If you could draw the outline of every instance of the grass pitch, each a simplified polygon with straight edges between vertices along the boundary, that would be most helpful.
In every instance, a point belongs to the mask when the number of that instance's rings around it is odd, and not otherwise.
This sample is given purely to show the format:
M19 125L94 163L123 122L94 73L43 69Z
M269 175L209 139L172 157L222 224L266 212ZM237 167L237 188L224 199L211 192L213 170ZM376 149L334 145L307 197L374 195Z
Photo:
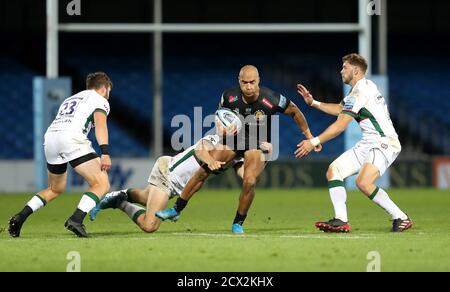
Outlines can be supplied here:
M384 211L358 192L349 192L348 199L349 216L353 231L349 234L322 234L314 228L314 221L329 219L334 212L326 189L265 190L259 189L244 226L246 234L242 236L232 235L230 230L238 202L239 190L206 190L199 193L193 198L177 223L165 222L155 234L146 234L140 231L125 214L118 210L106 210L99 213L96 221L91 223L87 217L85 223L92 238L80 239L62 227L65 219L71 215L80 198L80 194L65 194L31 216L24 226L20 238L10 238L7 232L7 220L14 214L31 198L31 194L0 194L0 271L65 271L72 258L67 255L73 250L80 254L81 271L365 271L372 260L368 252L376 251L380 256L381 271L450 271L450 226L449 217L450 195L445 191L422 189L394 189L389 192L392 199L416 222L412 229L400 234L390 233L391 223Z

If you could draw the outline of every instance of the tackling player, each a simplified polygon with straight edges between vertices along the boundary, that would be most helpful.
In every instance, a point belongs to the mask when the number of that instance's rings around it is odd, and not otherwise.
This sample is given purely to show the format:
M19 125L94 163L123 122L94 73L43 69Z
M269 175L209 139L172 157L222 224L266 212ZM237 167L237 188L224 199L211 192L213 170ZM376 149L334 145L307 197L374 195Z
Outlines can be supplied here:
M358 173L356 181L357 187L374 202L390 214L393 220L392 232L401 232L412 227L413 222L390 198L385 190L376 186L375 182L397 158L401 150L401 146L391 120L384 98L373 81L365 79L365 73L368 65L366 60L358 54L349 54L342 58L343 65L340 73L345 84L349 84L352 88L351 92L346 96L340 104L323 103L316 101L303 84L298 84L298 91L308 105L334 116L338 116L336 121L321 134L313 139L305 140L300 143L296 152L296 157L302 157L312 150L316 146L322 144L332 139L344 131L353 118L358 122L363 134L361 141L338 157L329 167L326 176L328 180L330 196L335 210L335 217L327 222L317 222L316 227L325 232L347 232L351 230L347 217L346 200L347 195L344 186L344 179Z
M9 220L9 232L12 237L19 237L22 226L28 217L64 192L66 188L67 174L67 162L71 165L77 173L83 177L89 185L89 189L83 194L78 206L72 216L65 221L65 227L80 237L87 237L88 235L83 224L86 214L94 207L99 200L110 188L107 172L111 166L111 160L109 155L108 140L107 117L110 111L108 99L112 86L110 78L102 72L88 74L86 81L87 90L82 91L64 100L60 107L54 120L45 133L44 146L48 172L48 187L34 195L24 208ZM90 130L95 125L96 138L101 150L101 158L96 154L87 137Z
M304 115L293 102L282 95L268 88L259 86L260 80L257 68L251 65L247 65L241 68L238 79L239 87L232 88L225 90L221 97L220 106L236 112L245 117L244 130L245 137L236 136L233 149L216 152L214 157L221 161L230 161L236 157L244 157L244 174L239 204L232 226L232 232L238 234L245 233L242 226L244 222L255 195L255 188L257 180L264 168L265 163L261 158L262 152L259 146L263 141L271 142L271 117L277 113L283 113L292 117L306 138L313 138ZM204 169L200 169L190 180L177 200L173 208L157 212L156 215L163 220L177 218L195 192L199 190L209 175ZM320 151L321 147L319 144L315 150ZM258 133L266 133L265 137Z
M172 197L180 195L183 189L192 175L201 168L205 168L214 173L218 173L227 169L231 165L225 165L225 162L217 161L210 155L228 146L221 145L219 135L210 135L204 137L194 145L173 157L167 156L163 156L157 159L148 179L148 184L145 189L133 188L108 193L90 213L91 220L95 220L97 215L100 210L111 208L117 208L125 212L134 223L139 226L142 231L149 233L155 232L159 227L162 220L155 216L155 212L162 210L167 207L168 202ZM242 160L237 160L232 163L238 176L243 177L243 173ZM263 143L260 147L268 152L272 152L270 143ZM132 203L137 203L147 207L143 208ZM178 218L172 218L175 222Z

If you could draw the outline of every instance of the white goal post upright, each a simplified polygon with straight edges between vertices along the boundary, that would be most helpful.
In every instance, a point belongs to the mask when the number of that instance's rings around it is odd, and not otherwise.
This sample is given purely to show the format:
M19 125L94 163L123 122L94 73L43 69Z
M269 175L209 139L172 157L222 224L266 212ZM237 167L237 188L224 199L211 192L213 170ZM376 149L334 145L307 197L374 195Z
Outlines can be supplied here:
M328 33L357 32L359 36L359 53L371 63L371 26L370 16L367 11L370 0L358 0L358 23L293 23L289 24L267 23L263 24L255 23L213 24L209 23L197 24L192 23L164 24L162 17L162 0L154 0L154 23L121 24L115 23L93 24L87 23L83 24L71 23L60 24L58 18L58 0L47 0L47 78L58 78L58 32L107 32L154 33L153 44L153 74L153 99L154 109L153 113L154 143L151 148L151 156L156 157L162 155L163 147L163 141L162 104L163 100L162 83L162 47L163 43L162 38L163 33L283 33L287 32L310 33Z

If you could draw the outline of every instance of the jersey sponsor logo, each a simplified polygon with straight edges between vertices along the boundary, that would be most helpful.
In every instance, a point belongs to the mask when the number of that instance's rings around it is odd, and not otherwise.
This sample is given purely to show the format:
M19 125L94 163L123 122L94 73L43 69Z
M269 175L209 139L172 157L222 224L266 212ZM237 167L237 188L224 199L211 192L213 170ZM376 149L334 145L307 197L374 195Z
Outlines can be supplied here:
M230 95L228 98L229 103L232 103L238 100L238 96L234 96Z
M345 99L344 110L352 110L355 103L355 97L352 96L350 97L346 100Z
M388 145L384 143L382 143L381 146L383 149L387 149L388 147Z
M256 111L254 115L255 115L256 120L259 122L263 122L265 118L265 113L261 110L257 110L259 111Z
M267 107L271 109L273 108L273 105L265 96L262 100L263 104L267 106Z
M280 95L279 105L278 105L279 107L284 109L286 107L287 103L287 98L282 95Z

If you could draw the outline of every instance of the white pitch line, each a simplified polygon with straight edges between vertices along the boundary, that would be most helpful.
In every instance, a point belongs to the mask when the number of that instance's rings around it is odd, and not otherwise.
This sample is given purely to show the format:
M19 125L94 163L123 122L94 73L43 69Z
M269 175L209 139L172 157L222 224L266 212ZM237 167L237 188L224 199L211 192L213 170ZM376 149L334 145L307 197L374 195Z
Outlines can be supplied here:
M302 239L300 238L307 239L376 239L376 237L370 236L362 236L346 235L331 237L332 236L309 235L272 235L266 234L268 235L260 234L259 235L253 234L246 234L242 235L228 234L204 233L174 233L174 235L181 236L190 236L219 237L242 238L293 238Z
M150 237L100 237L78 238L28 238L6 239L1 241L4 242L13 242L17 243L33 241L74 241L85 242L103 240L110 240L108 239L116 240L120 239L129 240L154 240L159 239L158 237L154 237L148 236Z
M14 239L10 238L6 239L2 239L2 242L8 243L12 242L17 243L35 241L74 241L85 242L103 240L117 239L132 240L158 240L163 239L167 236L183 236L200 237L223 238L281 238L304 239L374 239L378 238L374 236L366 236L342 234L333 236L319 235L286 235L264 234L245 234L241 235L218 233L198 233L176 232L174 233L163 234L166 236L157 236L157 235L138 237L112 237L106 237L74 238L20 238Z

